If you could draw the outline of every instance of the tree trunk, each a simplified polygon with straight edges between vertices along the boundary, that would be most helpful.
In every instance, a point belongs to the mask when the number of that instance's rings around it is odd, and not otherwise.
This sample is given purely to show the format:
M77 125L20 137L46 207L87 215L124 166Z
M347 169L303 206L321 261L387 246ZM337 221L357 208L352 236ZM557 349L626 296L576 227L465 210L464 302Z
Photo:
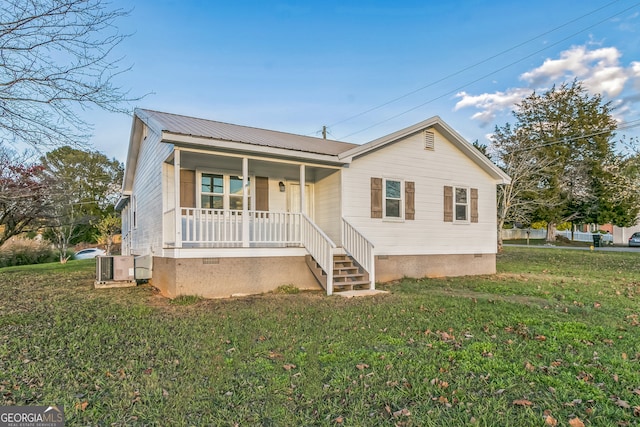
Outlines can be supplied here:
M503 251L503 231L504 221L503 219L499 219L497 225L497 253L502 253Z
M556 228L556 223L554 222L549 222L547 226L547 233L546 240L548 243L552 243L556 240L555 236Z

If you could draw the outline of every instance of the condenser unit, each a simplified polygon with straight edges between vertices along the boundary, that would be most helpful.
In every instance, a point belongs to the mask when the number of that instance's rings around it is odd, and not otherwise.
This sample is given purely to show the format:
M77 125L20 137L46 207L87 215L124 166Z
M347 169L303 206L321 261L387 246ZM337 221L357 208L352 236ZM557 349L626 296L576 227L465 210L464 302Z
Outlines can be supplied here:
M136 284L134 272L134 256L101 256L96 258L96 276L95 287L102 287L131 286Z

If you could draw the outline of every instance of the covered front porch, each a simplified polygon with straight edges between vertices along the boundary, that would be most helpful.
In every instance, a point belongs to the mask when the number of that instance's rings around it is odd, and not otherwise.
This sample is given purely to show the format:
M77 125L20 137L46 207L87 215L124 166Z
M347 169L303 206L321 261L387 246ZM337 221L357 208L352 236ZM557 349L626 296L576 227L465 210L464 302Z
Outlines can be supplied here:
M341 169L338 165L292 161L287 159L270 158L229 153L217 153L176 147L173 153L165 162L163 172L163 251L173 257L203 256L212 257L223 256L249 258L263 256L269 249L280 255L287 249L304 250L322 272L316 276L329 295L333 292L336 270L336 256L346 254L353 258L361 268L368 272L369 288L374 289L373 245L341 217Z

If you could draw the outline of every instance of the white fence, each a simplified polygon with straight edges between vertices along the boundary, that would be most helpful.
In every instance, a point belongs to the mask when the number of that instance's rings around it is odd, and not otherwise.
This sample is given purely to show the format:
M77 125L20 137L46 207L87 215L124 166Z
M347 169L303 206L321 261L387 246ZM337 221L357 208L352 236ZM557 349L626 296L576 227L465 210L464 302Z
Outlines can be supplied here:
M601 242L609 244L613 244L613 235L609 234L594 233L586 232L573 232L573 233L569 230L562 231L556 231L556 235L560 235L570 240L584 242L593 242L593 236L598 234L601 238Z
M502 232L503 240L527 239L527 237L531 239L542 239L546 238L546 229L503 229ZM581 232L566 230L561 231L556 231L556 236L560 235L570 240L584 242L593 242L593 236L597 235L601 236L601 242L609 244L613 244L613 235L607 234L585 232ZM527 231L530 234L527 236Z

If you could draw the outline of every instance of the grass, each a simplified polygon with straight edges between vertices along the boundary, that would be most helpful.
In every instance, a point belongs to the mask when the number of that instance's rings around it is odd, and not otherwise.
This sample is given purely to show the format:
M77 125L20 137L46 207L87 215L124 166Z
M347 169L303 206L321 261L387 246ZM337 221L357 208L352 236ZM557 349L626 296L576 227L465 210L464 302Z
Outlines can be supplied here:
M64 266L48 265L0 269L0 405L64 405L67 425L249 425L450 426L454 425L495 426L585 425L589 426L636 425L640 420L640 274L637 253L591 252L513 247L498 257L498 275L442 279L408 279L379 286L391 293L357 300L323 296L320 292L278 293L224 300L185 299L181 304L172 304L148 287L92 290L93 262L73 261Z

